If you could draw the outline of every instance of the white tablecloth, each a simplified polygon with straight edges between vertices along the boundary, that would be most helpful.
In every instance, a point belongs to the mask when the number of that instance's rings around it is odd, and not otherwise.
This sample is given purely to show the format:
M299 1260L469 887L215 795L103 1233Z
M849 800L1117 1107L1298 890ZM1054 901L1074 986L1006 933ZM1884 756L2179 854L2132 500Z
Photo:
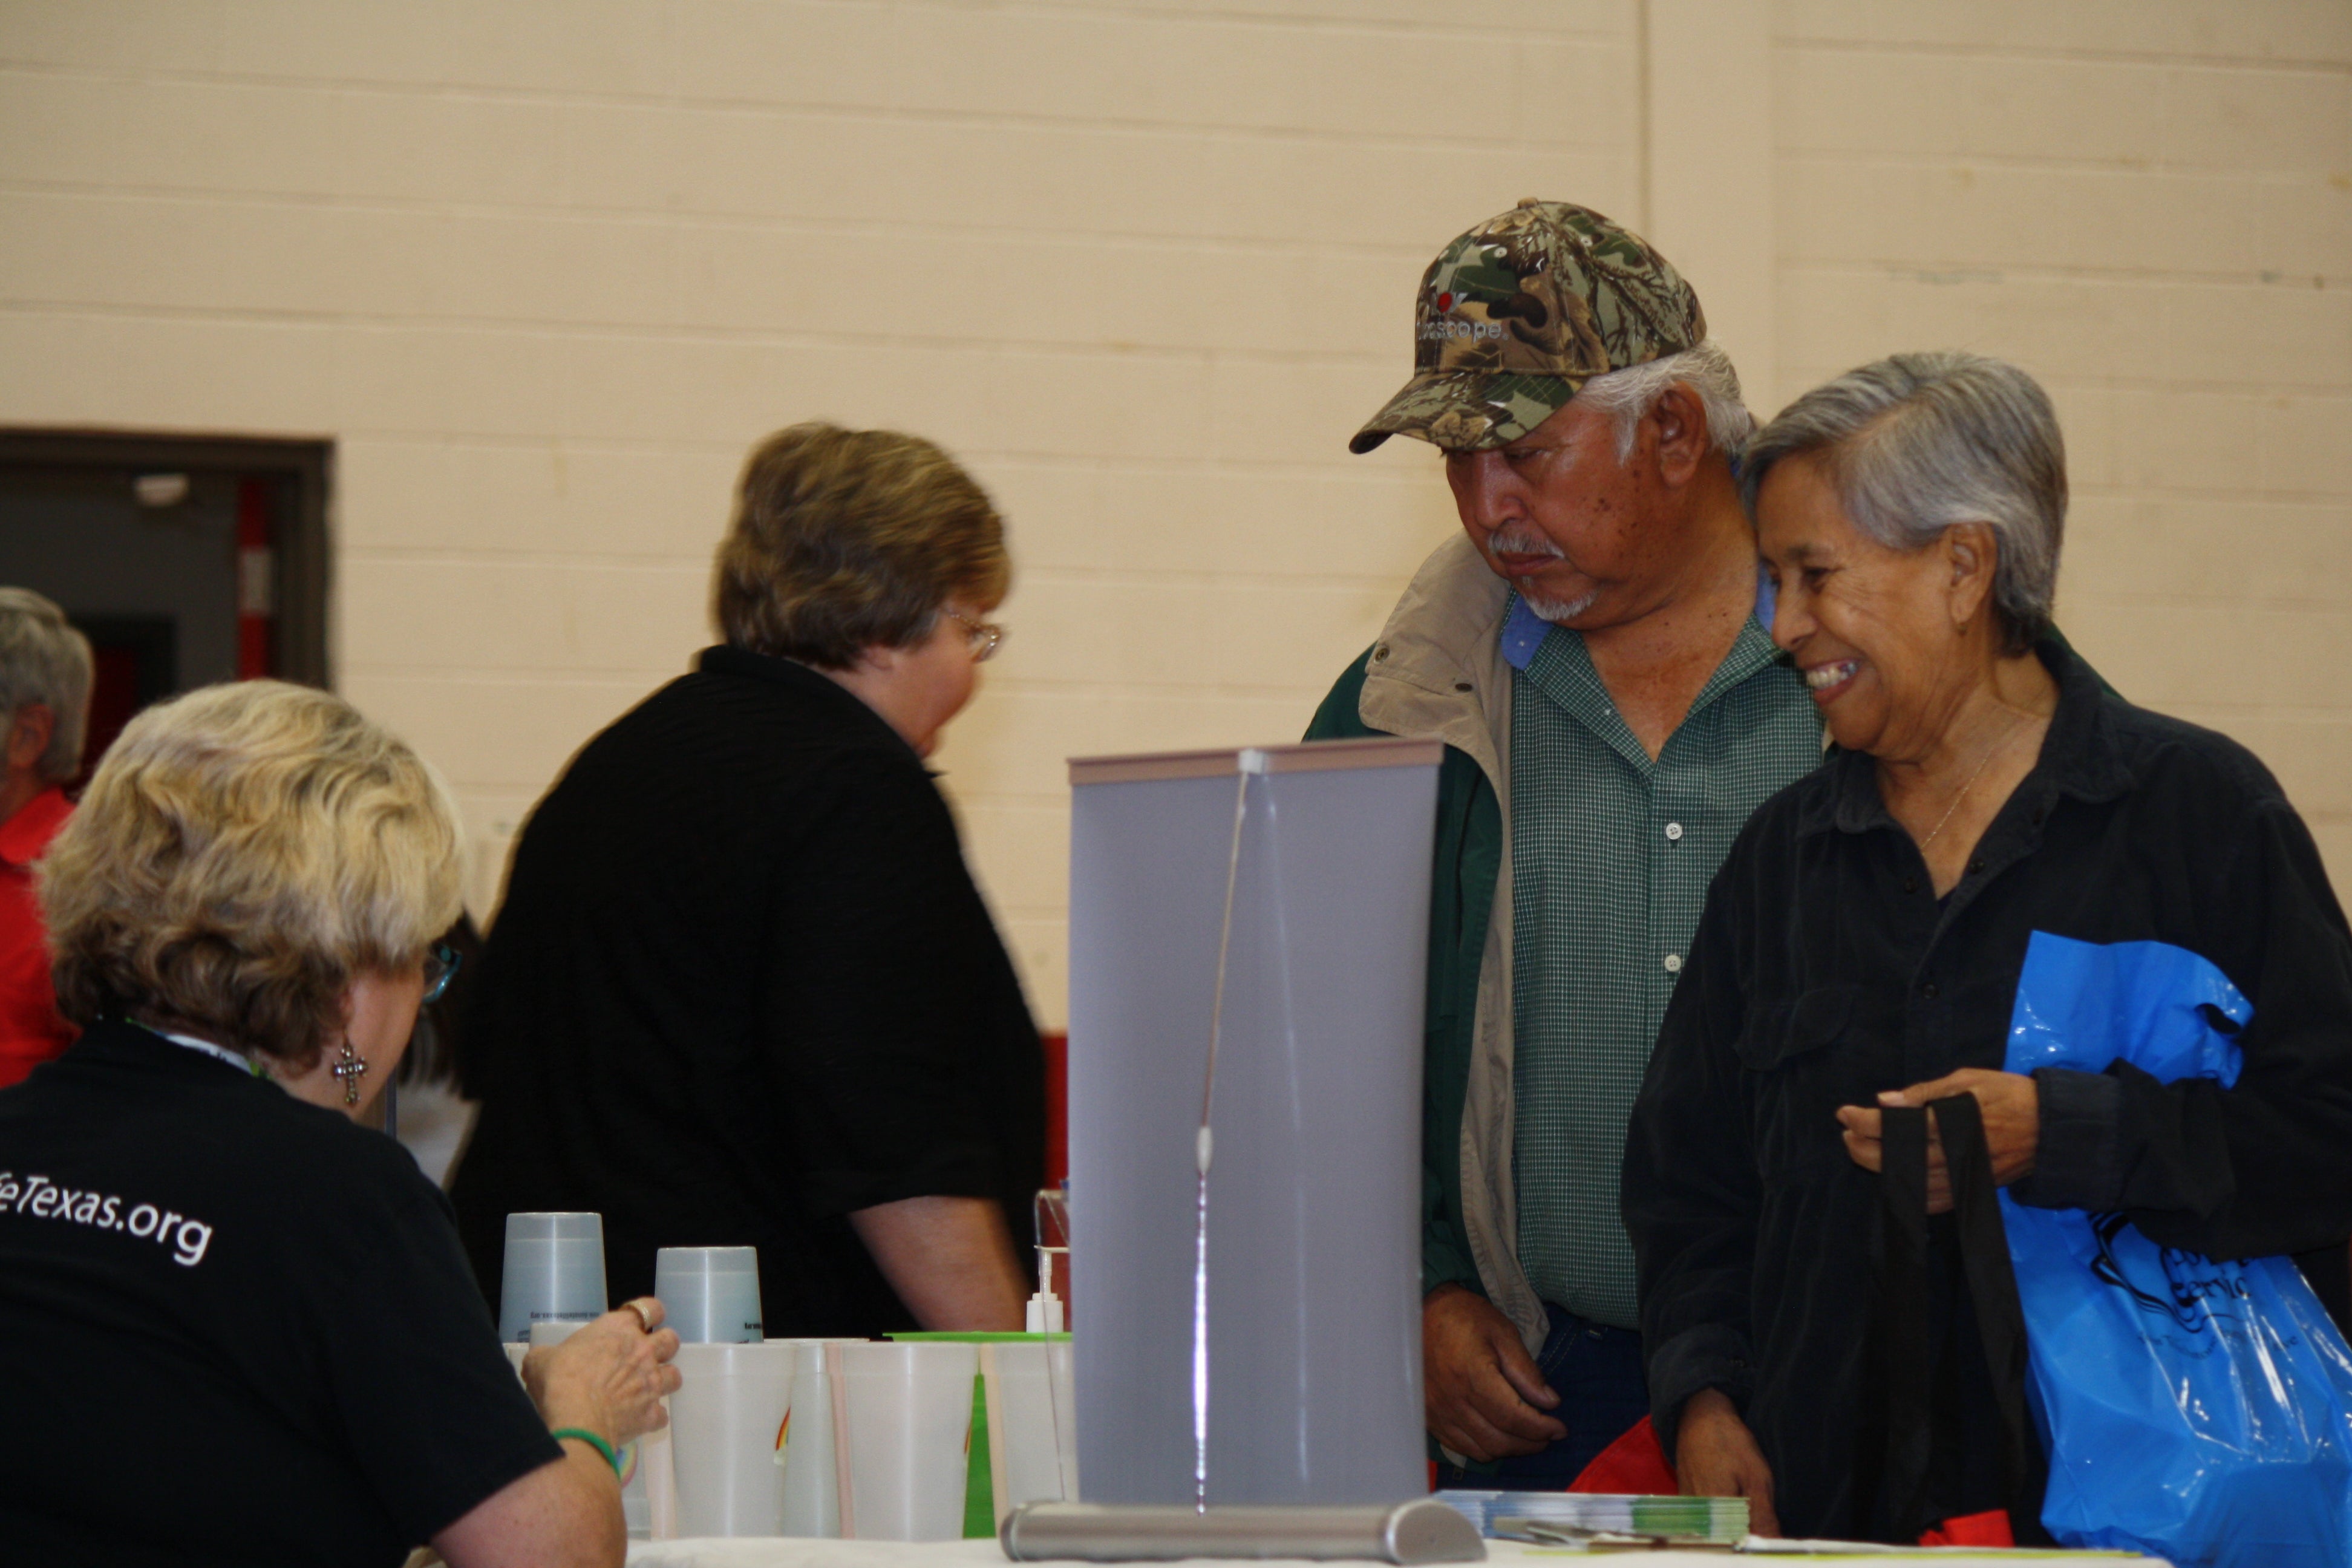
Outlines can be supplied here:
M1006 1560L993 1540L919 1543L778 1538L632 1542L627 1560L630 1568L1006 1568ZM2015 1568L2022 1554L1982 1554L1952 1548L1932 1553L1877 1554L1830 1557L1732 1556L1718 1552L1664 1552L1589 1558L1583 1553L1490 1540L1489 1562L1507 1564L1531 1559L1545 1559L1544 1568L1571 1568L1574 1563L1639 1564L1641 1568L1731 1568L1738 1563L1768 1568L1779 1563L1883 1564L1889 1568ZM1253 1568L1331 1568L1328 1565L1269 1560ZM2079 1559L2086 1564L2113 1563L2119 1560L2106 1553L2092 1553ZM2046 1560L2067 1561L2065 1554L2035 1553ZM2149 1568L2163 1568L2156 1560L2138 1560ZM1229 1559L1213 1568L1234 1568ZM1210 1560L1192 1560L1211 1568Z
M627 1557L629 1568L1005 1568L1007 1559L993 1539L912 1543L795 1538L747 1538L743 1539L692 1539L656 1542L632 1542Z

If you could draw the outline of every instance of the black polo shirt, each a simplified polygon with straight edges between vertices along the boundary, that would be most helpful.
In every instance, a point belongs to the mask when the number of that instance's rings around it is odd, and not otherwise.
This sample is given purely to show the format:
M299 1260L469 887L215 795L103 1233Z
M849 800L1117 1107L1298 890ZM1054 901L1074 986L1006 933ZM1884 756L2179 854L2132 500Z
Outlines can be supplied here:
M916 1326L848 1226L854 1210L923 1194L980 1196L1003 1202L1017 1242L1026 1237L1043 1160L1043 1055L1012 966L966 867L950 810L916 752L861 700L824 676L792 662L721 647L586 744L523 830L466 1028L483 1059L485 1103L452 1190L476 1271L493 1298L500 1283L504 1215L514 1210L590 1210L604 1215L608 1285L614 1300L651 1291L658 1247L751 1245L759 1247L765 1327L771 1336L865 1335Z
M126 1023L100 1022L65 1054L0 1095L0 1562L31 1563L392 1564L509 1483L562 1456L506 1360L460 1249L445 1199L397 1143L235 1067Z
M2261 762L2226 737L2125 704L2062 646L2042 644L2061 697L2037 763L1985 832L1959 883L1939 903L1919 849L1881 802L1871 756L1846 752L1764 805L1739 837L1713 889L1631 1123L1622 1197L1637 1253L1654 1405L1669 1443L1684 1400L1708 1385L1733 1393L1774 1468L1782 1523L1799 1534L1848 1533L1852 1437L1874 1279L1876 1182L1847 1157L1834 1110L1965 1068L1999 1068L2028 939L2036 930L2094 943L2160 941L2202 954L2254 1004L2238 1085L2162 1083L2121 1062L2101 1074L2042 1069L2038 1167L2011 1192L2029 1205L2123 1212L2155 1241L2224 1258L2340 1247L2352 1225L2352 937L2309 833Z

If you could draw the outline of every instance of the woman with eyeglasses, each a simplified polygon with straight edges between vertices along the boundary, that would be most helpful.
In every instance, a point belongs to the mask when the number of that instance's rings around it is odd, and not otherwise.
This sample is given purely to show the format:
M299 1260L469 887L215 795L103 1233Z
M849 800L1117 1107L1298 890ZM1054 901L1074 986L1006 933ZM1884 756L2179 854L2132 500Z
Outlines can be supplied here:
M678 1385L658 1301L634 1302L527 1361L519 1384L469 1273L446 1202L393 1140L356 1124L399 1063L419 1005L449 978L449 956L430 947L459 910L460 830L443 785L408 748L330 693L257 680L206 689L144 711L116 741L37 870L59 1009L84 1031L75 1047L0 1096L0 1555L26 1563L395 1563L427 1541L456 1568L523 1563L621 1563L626 1541L612 1453L664 1420L657 1399Z
M768 1336L862 1336L905 1329L1020 1330L1026 1289L1017 1250L1042 1174L1043 1070L1039 1041L1008 957L965 865L952 816L924 763L1004 635L987 620L1011 580L1002 521L983 490L944 451L909 435L806 423L772 435L751 453L716 563L715 617L724 642L584 746L524 826L464 1026L484 1103L451 1190L479 1279L496 1286L509 1212L593 1209L604 1216L608 1275L617 1291L648 1290L662 1246L756 1246Z

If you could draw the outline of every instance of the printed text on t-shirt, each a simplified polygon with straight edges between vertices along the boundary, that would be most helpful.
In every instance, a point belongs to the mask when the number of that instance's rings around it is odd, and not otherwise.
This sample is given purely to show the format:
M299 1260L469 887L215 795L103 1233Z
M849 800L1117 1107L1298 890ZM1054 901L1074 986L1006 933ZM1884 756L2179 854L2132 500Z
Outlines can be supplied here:
M0 1171L0 1212L62 1220L150 1239L173 1248L173 1262L191 1268L204 1260L214 1229L205 1222L144 1202L123 1211L123 1200L116 1195L65 1187L40 1174L29 1173L20 1179L9 1171Z

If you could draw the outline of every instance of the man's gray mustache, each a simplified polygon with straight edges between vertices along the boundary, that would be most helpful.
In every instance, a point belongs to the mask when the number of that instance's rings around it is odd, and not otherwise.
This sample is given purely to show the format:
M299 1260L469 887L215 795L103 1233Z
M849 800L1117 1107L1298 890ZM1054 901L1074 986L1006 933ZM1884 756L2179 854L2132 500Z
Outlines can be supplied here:
M1497 531L1489 538L1488 548L1495 552L1522 555L1538 555L1559 559L1565 552L1549 539L1530 530L1507 527Z

